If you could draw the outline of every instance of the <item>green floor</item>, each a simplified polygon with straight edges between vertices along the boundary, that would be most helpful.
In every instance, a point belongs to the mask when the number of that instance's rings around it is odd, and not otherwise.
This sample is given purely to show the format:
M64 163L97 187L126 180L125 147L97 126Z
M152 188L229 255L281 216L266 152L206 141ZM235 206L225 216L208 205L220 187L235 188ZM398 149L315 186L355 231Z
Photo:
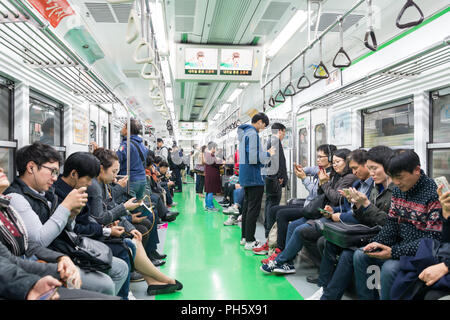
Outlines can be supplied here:
M227 217L220 212L204 212L204 200L195 195L195 185L191 183L183 185L183 193L176 193L174 201L178 203L176 209L181 213L174 222L169 223L164 246L164 253L168 254L167 263L160 269L166 274L177 279L183 283L184 287L182 291L175 293L156 296L156 300L172 300L179 299L208 300L223 299L227 300L240 299L244 300L261 299L274 300L278 299L287 300L299 300L303 299L294 287L282 276L267 275L259 270L261 259L265 257L253 255L250 251L246 251L239 243L241 230L239 226L222 226Z

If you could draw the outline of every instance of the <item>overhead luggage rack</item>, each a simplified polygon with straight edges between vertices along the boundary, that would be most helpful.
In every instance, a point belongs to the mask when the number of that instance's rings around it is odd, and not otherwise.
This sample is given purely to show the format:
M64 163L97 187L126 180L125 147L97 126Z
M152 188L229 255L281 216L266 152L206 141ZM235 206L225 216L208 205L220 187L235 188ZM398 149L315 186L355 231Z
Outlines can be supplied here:
M373 91L387 86L388 85L406 79L413 79L424 72L445 64L450 63L450 36L443 41L428 48L418 53L412 55L402 60L382 69L374 71L367 75L350 83L340 87L322 96L305 102L298 107L297 114L302 107L309 106L315 108L328 108L340 103L348 101L352 99L364 96Z
M83 60L61 41L49 28L48 23L41 22L39 18L35 16L27 6L20 1L14 0L9 0L0 2L0 44L15 54L23 60L24 64L29 67L37 70L77 95L82 96L88 101L92 103L112 103L119 102L119 100L108 87Z

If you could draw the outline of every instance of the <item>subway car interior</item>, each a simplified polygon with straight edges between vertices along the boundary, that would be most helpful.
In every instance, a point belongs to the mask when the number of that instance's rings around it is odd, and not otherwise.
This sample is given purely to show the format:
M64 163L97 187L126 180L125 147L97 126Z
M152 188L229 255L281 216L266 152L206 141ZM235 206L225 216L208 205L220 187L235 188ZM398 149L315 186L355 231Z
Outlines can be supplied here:
M398 268L400 256L416 256L428 237L445 243L446 218L450 208L448 185L450 178L450 17L448 0L5 0L0 0L0 159L0 178L10 182L0 199L8 199L9 206L28 201L25 207L14 208L29 235L23 239L59 253L55 241L65 235L94 239L110 252L109 271L96 270L115 284L113 293L90 288L94 281L82 271L86 266L72 251L59 254L68 257L67 270L76 270L70 275L54 274L59 284L40 291L36 284L23 293L11 294L5 279L0 277L0 299L64 299L71 285L80 290L79 295L94 293L126 300L356 300L368 298L367 291L376 299L418 298L407 290L402 293ZM63 216L62 210L52 208L47 218L37 211L31 192L52 203L48 195L63 185L79 191L84 200L68 209L53 240L45 243L42 231L55 216ZM338 244L329 232L337 223L349 227L343 220L344 201L357 226L377 228L380 256L367 254L370 240L349 248ZM384 177L379 196L391 191L381 224L367 226L357 217L363 198L375 208L371 193L378 187L374 168L381 163ZM431 189L433 204L411 205L412 200L426 197L411 197L392 164L399 159L421 159L410 175L432 187L416 187L418 193ZM381 286L361 291L361 254L376 260L381 270ZM405 249L402 225L397 234L401 239L389 243L385 226L397 223L414 227L414 249ZM82 169L72 163L64 170L72 155L92 160L98 170L82 188ZM93 180L104 200L97 208L106 214L121 206L125 208L121 216L102 221L94 210ZM328 193L347 177L337 169L341 159L354 180L340 189L332 190L339 197L336 203ZM27 156L51 146L61 159ZM126 276L112 275L116 259L127 262ZM136 211L147 213L149 222L141 232L137 225ZM101 229L99 237L76 231L89 224ZM46 187L39 188L35 173L52 175ZM449 279L449 255L443 258L441 279ZM5 211L0 217L0 229L15 221ZM386 146L383 161L372 158L378 146ZM116 251L118 241L128 249L124 259ZM351 183L370 180L368 192ZM22 251L24 261L43 260L38 254L27 256ZM299 232L313 229L313 241ZM438 298L450 299L449 285ZM38 236L30 216L43 228ZM320 198L321 203L309 213L308 206ZM10 248L2 230L0 245ZM411 214L420 207L431 211ZM422 300L431 295L421 288ZM86 212L90 219L78 219ZM37 282L46 280L40 273ZM366 174L357 171L360 164ZM60 264L63 259L48 262ZM340 265L346 259L349 267ZM145 190L139 189L144 180Z

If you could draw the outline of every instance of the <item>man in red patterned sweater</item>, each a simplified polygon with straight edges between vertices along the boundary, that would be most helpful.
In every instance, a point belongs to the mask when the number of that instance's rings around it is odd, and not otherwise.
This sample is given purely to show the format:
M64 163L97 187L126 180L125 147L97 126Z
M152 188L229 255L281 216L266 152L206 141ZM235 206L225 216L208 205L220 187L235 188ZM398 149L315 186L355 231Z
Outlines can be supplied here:
M437 184L421 170L419 156L412 150L399 150L389 163L388 172L396 186L393 191L387 223L378 234L367 246L356 251L354 257L354 265L357 293L359 299L366 300L377 299L377 289L381 289L380 299L389 301L391 288L399 269L399 262L400 256L415 256L417 249L422 238L432 238L441 241L442 221L440 217L442 209L437 192ZM373 275L376 270L375 265L381 267L381 275L378 280Z

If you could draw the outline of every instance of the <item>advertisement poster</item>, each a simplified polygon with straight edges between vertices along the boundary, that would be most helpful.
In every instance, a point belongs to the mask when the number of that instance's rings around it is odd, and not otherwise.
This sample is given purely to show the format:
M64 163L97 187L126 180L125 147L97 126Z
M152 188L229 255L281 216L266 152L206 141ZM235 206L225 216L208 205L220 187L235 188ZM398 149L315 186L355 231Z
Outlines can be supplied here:
M204 48L185 48L185 74L197 74L208 75L206 74L216 75L218 67L218 49Z
M351 136L351 114L347 112L336 114L337 115L332 115L331 120L331 143L337 145L349 145L352 143Z
M241 75L248 76L252 75L253 54L253 50L249 49L221 49L220 75Z
M28 0L39 12L52 26L54 29L58 26L62 19L66 17L71 15L75 15L75 11L74 11L66 0Z
M73 120L73 143L78 144L82 144L87 145L89 142L89 122L88 113L76 108L73 108L72 112Z

